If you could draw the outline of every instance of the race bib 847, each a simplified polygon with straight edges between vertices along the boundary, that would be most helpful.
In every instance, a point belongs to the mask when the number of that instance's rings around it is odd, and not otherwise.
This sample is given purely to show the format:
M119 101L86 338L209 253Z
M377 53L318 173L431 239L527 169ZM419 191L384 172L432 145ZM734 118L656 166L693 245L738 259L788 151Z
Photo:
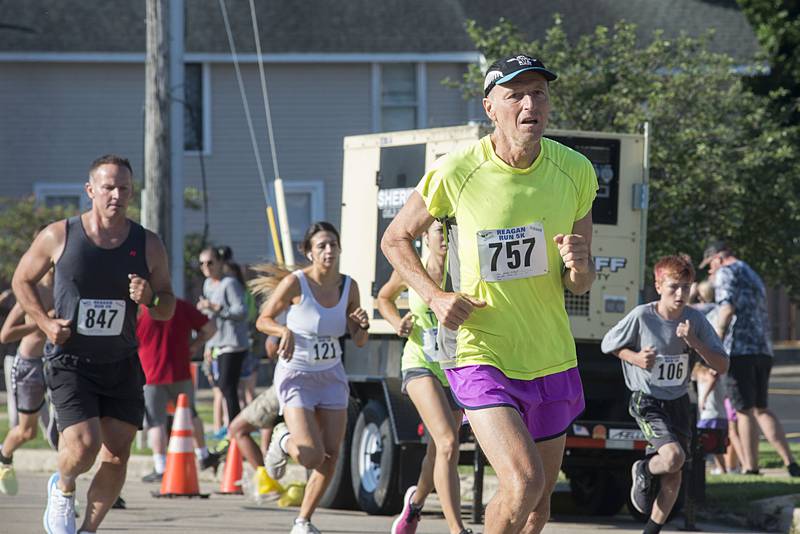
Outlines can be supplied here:
M494 282L525 278L546 274L548 270L547 249L543 227L541 222L535 222L528 225L506 229L482 230L477 232L477 239L481 276L486 282Z
M90 336L115 336L120 335L125 317L126 305L124 300L114 299L80 299L79 304L77 330L79 334Z

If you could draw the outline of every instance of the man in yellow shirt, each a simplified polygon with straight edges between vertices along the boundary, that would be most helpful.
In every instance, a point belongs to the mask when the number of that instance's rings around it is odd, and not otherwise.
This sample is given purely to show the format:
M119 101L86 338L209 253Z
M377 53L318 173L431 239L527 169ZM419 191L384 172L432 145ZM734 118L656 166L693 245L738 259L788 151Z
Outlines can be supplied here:
M477 438L501 483L486 512L486 533L540 532L549 517L550 497L561 464L567 427L584 408L582 388L563 294L565 287L577 295L588 291L595 277L590 250L592 231L591 208L598 184L592 165L584 156L543 136L550 115L549 83L557 78L540 60L521 54L499 60L486 71L484 109L495 128L493 133L461 151L450 155L426 175L381 239L383 252L407 284L422 297L444 327L458 331L454 368L445 370L455 399L465 410ZM413 248L413 242L435 218L454 220L458 228L458 255L460 266L461 292L445 292L427 274Z

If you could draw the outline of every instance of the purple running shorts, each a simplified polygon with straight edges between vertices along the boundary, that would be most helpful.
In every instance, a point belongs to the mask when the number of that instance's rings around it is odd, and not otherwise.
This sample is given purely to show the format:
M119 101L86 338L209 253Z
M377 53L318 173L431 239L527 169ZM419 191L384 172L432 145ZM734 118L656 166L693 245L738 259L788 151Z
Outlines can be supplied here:
M558 437L565 433L569 426L584 409L585 405L581 380L577 367L555 374L531 380L508 379L497 367L486 365L473 365L445 370L454 397L459 406L467 410L475 410L499 406L509 406L515 408L520 414L534 441L544 441Z

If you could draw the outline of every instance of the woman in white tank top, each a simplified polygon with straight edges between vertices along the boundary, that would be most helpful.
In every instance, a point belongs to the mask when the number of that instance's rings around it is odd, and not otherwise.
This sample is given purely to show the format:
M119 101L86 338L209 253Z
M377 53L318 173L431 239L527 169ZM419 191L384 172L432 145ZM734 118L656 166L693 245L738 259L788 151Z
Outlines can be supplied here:
M313 469L298 516L290 534L303 534L320 532L309 522L315 507L330 482L345 433L349 390L341 358L342 353L340 337L348 333L358 347L367 342L369 323L367 313L361 308L358 287L355 281L339 272L340 243L338 231L331 223L319 222L309 227L300 248L312 265L287 275L274 290L257 321L257 329L266 334L280 337L274 381L285 422L275 427L265 461L268 474L276 480L283 476L288 455L308 469ZM287 310L285 327L274 319Z

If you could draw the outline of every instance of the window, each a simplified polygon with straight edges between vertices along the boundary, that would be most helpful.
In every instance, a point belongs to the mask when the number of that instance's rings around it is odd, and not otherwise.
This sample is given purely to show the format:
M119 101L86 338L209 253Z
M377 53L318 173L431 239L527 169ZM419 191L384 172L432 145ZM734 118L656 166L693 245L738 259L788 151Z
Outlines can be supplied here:
M379 131L389 131L408 130L423 127L418 120L419 109L418 86L420 79L418 65L411 63L391 63L380 65L380 118Z
M208 64L194 63L186 63L184 74L184 151L195 154L199 153L210 154L210 96L209 92L210 80L210 72Z
M320 181L284 181L283 183L293 249L297 255L298 247L304 236L306 230L313 223L324 219L324 183Z
M85 192L83 184L61 183L44 183L38 182L34 184L34 194L37 201L38 202L49 208L60 206L66 207L71 206L82 211L88 209L90 205L89 198Z

